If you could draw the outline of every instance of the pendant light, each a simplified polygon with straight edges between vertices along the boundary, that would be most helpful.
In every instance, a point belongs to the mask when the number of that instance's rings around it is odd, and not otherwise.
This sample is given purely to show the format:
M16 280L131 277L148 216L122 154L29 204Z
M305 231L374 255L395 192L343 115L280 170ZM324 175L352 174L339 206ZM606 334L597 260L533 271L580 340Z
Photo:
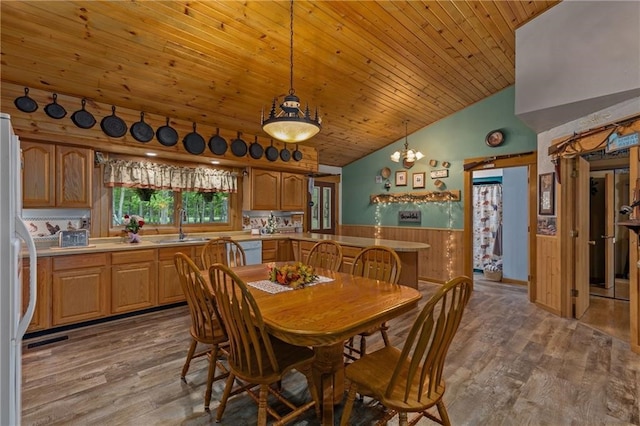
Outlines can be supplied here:
M409 149L408 142L408 132L407 127L408 121L405 121L405 138L404 149L396 151L390 156L391 160L395 162L400 162L402 159L403 166L408 169L412 167L416 161L422 159L424 156L419 150Z
M279 105L280 111L276 106L278 98L274 98L269 116L266 120L263 109L262 116L262 127L264 131L272 137L281 141L289 143L297 143L305 141L316 135L321 130L321 121L316 108L315 117L312 117L308 106L308 104L304 111L300 108L300 99L296 96L293 86L293 20L294 16L293 11L293 0L291 0L290 13L290 85L289 94L285 96L283 102Z

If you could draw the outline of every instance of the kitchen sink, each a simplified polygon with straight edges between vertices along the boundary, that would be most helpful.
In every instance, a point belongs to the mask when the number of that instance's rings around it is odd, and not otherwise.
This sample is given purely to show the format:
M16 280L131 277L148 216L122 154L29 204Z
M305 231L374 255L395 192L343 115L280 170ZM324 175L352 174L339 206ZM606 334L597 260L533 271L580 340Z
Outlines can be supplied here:
M173 244L180 243L201 242L205 242L210 240L210 238L206 237L193 237L195 238L191 238L177 239L179 238L172 239L160 240L154 241L154 243L159 244Z

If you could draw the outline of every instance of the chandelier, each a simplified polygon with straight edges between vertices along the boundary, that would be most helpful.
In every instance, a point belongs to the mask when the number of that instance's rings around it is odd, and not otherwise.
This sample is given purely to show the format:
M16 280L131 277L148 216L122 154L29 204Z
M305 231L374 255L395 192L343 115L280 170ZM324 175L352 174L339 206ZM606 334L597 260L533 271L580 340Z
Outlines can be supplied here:
M390 156L391 160L395 162L400 162L402 159L403 166L408 169L412 167L416 161L421 159L425 156L421 152L413 149L409 149L408 143L407 128L407 121L405 121L405 138L404 149L396 151Z
M289 143L297 143L302 142L316 135L321 130L321 120L316 109L314 118L312 117L308 105L304 111L300 108L300 99L296 96L293 84L293 0L291 0L290 15L290 85L289 94L285 96L278 112L276 108L277 96L273 101L269 117L265 119L263 109L262 116L262 127L264 131L272 137L281 141Z

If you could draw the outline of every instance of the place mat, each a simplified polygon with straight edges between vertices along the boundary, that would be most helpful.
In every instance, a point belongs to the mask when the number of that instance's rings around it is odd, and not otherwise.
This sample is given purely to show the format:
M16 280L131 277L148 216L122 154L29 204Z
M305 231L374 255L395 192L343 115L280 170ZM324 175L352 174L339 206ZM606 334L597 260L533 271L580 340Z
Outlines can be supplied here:
M279 284L273 282L269 280L259 280L261 281L248 282L247 285L251 286L258 289L269 293L274 294L287 291L296 290L289 286ZM335 279L323 276L319 276L316 280L310 283L305 284L305 287L314 285L322 283L330 282Z

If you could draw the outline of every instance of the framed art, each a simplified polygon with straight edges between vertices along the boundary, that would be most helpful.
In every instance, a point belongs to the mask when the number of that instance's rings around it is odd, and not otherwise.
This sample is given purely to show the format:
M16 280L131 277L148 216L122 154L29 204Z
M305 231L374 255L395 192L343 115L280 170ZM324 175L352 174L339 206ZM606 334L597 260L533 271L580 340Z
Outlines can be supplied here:
M539 215L554 215L555 211L555 179L554 172L547 173L539 175Z
M407 171L396 171L395 176L395 182L396 186L406 186L407 184Z
M419 173L413 173L412 177L413 181L413 187L414 189L421 188L425 188L425 174L426 173L423 172Z

